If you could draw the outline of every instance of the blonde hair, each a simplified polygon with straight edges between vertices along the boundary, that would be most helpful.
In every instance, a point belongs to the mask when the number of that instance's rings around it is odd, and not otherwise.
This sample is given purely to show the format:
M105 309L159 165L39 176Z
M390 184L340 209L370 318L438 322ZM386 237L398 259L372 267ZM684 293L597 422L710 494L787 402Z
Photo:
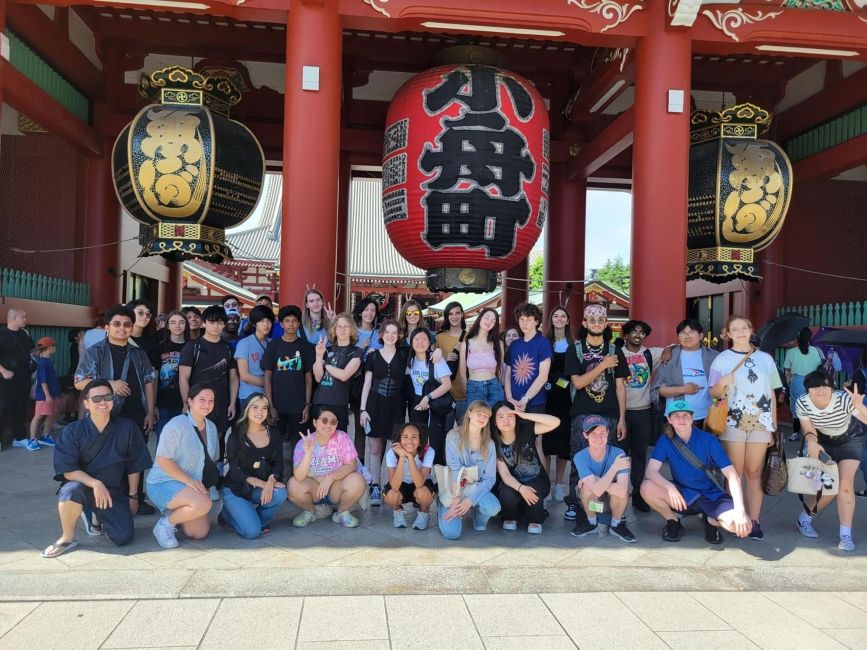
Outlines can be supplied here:
M493 441L491 430L490 419L492 415L491 407L484 400L476 400L469 405L461 425L457 429L460 437L458 447L461 454L469 447L470 421L469 415L475 411L481 411L487 413L489 420L481 431L480 451L483 459L487 461L489 449Z
M320 314L320 325L324 330L329 331L331 323L328 320L325 310L325 298L321 291L313 287L309 287L304 294L302 318L301 321L305 332L313 332L313 323L310 310L307 304L307 299L310 294L315 294L319 296L323 303L323 308Z
M731 315L725 322L724 326L726 330L730 330L732 323L736 321L742 321L747 324L749 328L751 333L755 331L753 325L749 319L743 316L739 315Z
M328 336L333 346L337 344L336 328L339 320L344 319L349 324L350 330L350 344L353 345L358 341L358 330L353 318L349 313L344 312L336 315L333 321L328 328Z

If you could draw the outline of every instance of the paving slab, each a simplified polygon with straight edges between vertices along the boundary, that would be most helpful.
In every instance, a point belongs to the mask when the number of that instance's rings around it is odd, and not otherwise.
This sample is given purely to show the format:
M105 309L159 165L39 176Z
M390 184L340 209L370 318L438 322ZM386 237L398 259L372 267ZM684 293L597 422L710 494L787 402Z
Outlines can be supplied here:
M331 642L388 640L389 634L384 599L380 596L305 597L298 635L299 644L310 641L324 641Z
M276 648L293 647L297 636L303 602L302 598L237 598L222 600L199 646L200 650L222 650L226 648Z
M858 629L829 629L823 630L827 635L839 642L851 650L867 650L867 628Z
M830 593L800 592L768 592L763 594L766 598L783 607L796 616L824 630L831 628L867 628L867 612Z
M104 648L157 647L172 645L181 646L197 646L202 639L218 608L219 601L214 599L181 600L179 599L137 601L127 615L114 630L102 646Z
M517 595L464 595L464 600L481 637L554 636L561 635L565 632L543 601L535 594L521 594Z
M450 650L455 647L466 648L482 648L482 643L476 626L464 599L458 595L406 595L404 596L386 596L385 601L390 637L393 645L405 648L425 648L432 650L439 648ZM448 621L448 635L437 635L429 625L420 625L420 617L434 612L436 621Z
M6 650L18 650L74 648L79 649L99 648L112 631L135 604L133 601L98 602L86 601L60 602L42 603L32 611L0 638L0 646Z
M548 636L530 636L506 638L507 637L486 637L483 639L485 650L525 650L528 648L538 648L546 650L575 650L576 646L567 635Z
M40 604L33 602L31 603L0 603L0 638L16 625Z
M620 592L615 595L646 625L655 632L670 631L696 631L731 630L731 626L726 623L711 611L688 594L682 593L670 593L661 594L630 592Z
M667 631L659 632L658 635L672 650L756 650L757 646L738 631Z

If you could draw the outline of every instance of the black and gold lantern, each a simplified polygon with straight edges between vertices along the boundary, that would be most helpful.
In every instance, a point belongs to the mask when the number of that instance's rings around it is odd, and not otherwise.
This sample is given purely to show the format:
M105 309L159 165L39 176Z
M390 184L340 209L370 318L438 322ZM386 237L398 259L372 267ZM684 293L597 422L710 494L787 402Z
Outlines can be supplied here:
M217 263L233 256L225 240L225 229L239 224L249 217L258 202L264 180L265 162L260 144L246 126L228 118L229 109L240 101L243 82L238 71L231 68L210 68L197 72L178 66L172 66L140 77L139 93L153 103L141 110L116 140L112 156L114 185L120 202L135 219L148 227L148 236L140 256L161 255L173 261L195 258Z
M738 278L755 281L760 279L754 260L754 253L770 245L781 229L789 206L792 189L792 170L790 161L782 149L774 142L758 139L771 125L771 113L747 102L718 112L697 110L691 114L691 137L689 178L687 279L702 278L717 284Z

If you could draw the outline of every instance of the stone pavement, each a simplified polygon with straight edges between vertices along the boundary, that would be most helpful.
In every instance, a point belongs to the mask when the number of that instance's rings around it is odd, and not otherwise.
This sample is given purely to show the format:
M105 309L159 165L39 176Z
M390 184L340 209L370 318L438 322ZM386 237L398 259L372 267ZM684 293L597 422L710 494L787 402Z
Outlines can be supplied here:
M411 645L435 620L448 621L456 638L435 640L450 647L517 646L532 648L576 644L582 647L712 647L754 643L760 647L866 647L867 635L867 500L858 499L854 532L858 550L850 555L836 550L837 522L833 507L818 519L819 540L800 537L794 525L800 506L793 494L765 499L764 542L727 538L720 548L704 543L701 523L689 517L686 536L676 545L661 541L661 521L654 515L627 516L639 543L628 546L605 534L574 540L562 518L563 504L553 504L543 535L503 531L497 518L483 534L469 528L458 542L445 542L435 525L427 531L393 528L389 511L377 507L360 514L361 527L348 531L325 519L295 530L290 522L297 510L289 505L274 520L271 534L250 542L217 527L205 541L182 541L180 549L160 550L150 532L155 516L137 517L136 540L120 550L79 530L79 548L55 560L40 559L39 552L59 535L49 450L34 452L16 449L0 454L0 647L141 647L210 645L212 639L235 639L242 648L261 638L286 647L316 642L357 641L376 647ZM675 606L680 611L677 626L659 620ZM593 618L579 623L579 612Z

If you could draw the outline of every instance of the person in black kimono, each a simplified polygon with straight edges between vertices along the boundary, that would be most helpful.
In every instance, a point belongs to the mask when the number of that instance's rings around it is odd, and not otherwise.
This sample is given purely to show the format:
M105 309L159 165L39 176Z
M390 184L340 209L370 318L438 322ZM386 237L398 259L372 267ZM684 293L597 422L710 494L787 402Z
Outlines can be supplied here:
M132 540L134 533L133 515L138 508L138 489L144 470L151 468L152 460L137 424L128 419L110 416L115 395L108 380L93 380L83 389L83 404L88 414L84 419L70 424L65 428L57 442L54 452L55 479L62 483L58 491L58 506L62 531L61 537L42 552L42 557L55 558L76 547L75 529L78 518L86 511L94 513L100 525L91 527L97 535L101 533L117 546L123 546Z

